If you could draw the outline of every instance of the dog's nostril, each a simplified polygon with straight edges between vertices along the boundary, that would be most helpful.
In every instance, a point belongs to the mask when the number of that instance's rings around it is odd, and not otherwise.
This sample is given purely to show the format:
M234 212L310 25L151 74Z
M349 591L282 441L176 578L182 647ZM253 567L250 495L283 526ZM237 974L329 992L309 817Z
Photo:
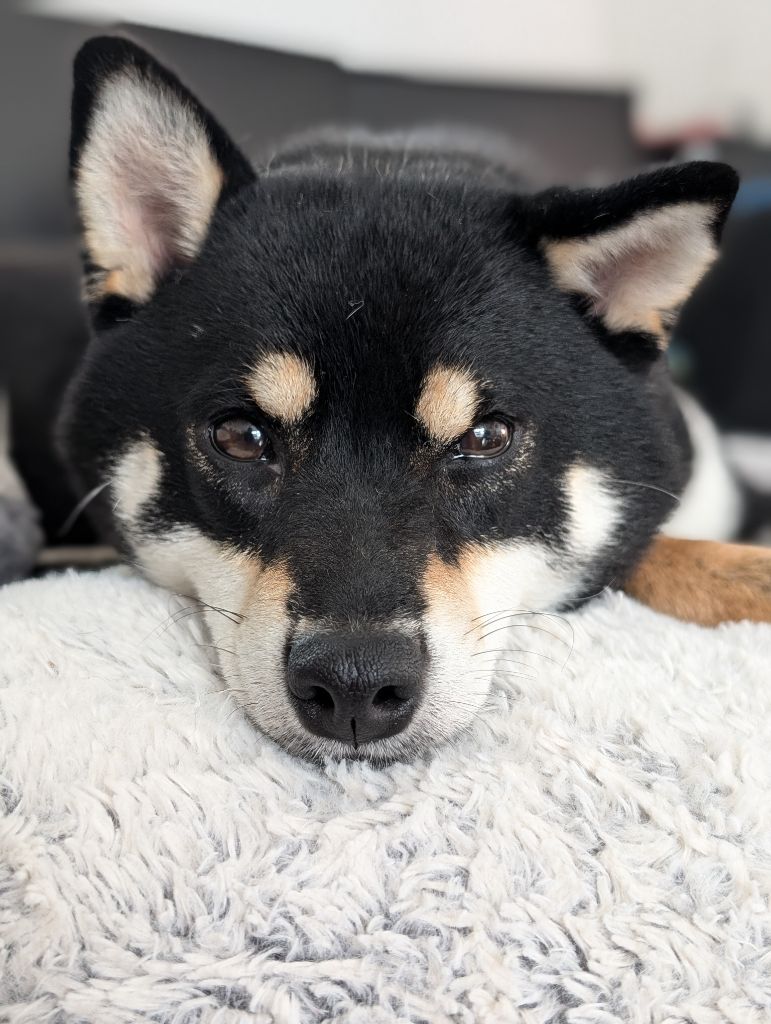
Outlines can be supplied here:
M382 706L400 704L410 699L410 695L401 696L397 687L393 685L388 685L379 689L375 695L372 701L373 706L378 707Z
M334 700L330 692L323 687L317 685L312 687L306 699L316 703L321 707L328 709L334 709Z

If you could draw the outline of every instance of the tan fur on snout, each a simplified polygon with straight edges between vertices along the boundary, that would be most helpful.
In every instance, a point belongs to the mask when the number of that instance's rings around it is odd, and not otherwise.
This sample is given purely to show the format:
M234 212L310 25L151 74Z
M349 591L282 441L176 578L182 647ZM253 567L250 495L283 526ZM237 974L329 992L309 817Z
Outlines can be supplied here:
M479 386L470 372L461 367L438 366L431 370L425 378L415 411L416 418L436 443L448 444L460 436L473 425L480 400Z
M227 556L228 566L234 582L233 603L225 606L225 612L234 612L235 625L231 631L234 642L232 664L240 683L235 699L262 729L272 735L276 724L286 727L283 651L292 624L288 611L288 600L294 585L288 566L281 562L266 565L256 553L244 553L230 550ZM264 699L271 693L273 698Z
M190 613L201 613L212 638L211 647L234 700L261 730L281 742L290 730L295 717L288 700L284 677L284 648L291 626L287 603L294 586L288 567L282 563L265 564L257 553L246 553L208 538L192 527L181 527L162 536L133 532L130 538L138 563L149 578L194 602Z
M288 567L285 563L281 562L265 566L257 555L237 553L233 557L234 564L245 577L244 597L238 612L246 619L256 610L263 616L269 611L267 618L274 622L280 622L284 633L288 630L289 618L287 612L287 603L294 586Z
M492 665L478 665L474 660L478 647L473 629L477 606L472 593L466 560L474 555L468 554L455 563L444 562L437 553L428 558L422 581L422 591L426 606L423 616L423 625L428 644L430 659L430 673L426 687L426 696L420 713L438 739L450 737L467 724L486 699L490 681L483 668L492 669Z
M457 563L446 563L436 552L430 555L423 575L422 590L428 602L429 611L437 614L454 616L460 619L473 619L477 607L472 595L468 573L469 567L474 567L475 553L468 549L461 557Z
M601 483L590 471L575 467L565 480L571 499L570 542L559 552L539 541L520 539L466 544L450 563L433 554L429 559L421 582L426 608L422 617L432 661L430 712L445 736L467 725L486 700L499 659L505 662L503 673L508 677L539 670L537 659L543 656L556 663L566 658L571 647L569 630L561 630L550 613L580 589L584 563L607 538L601 522L589 527L586 513L593 508L609 531L614 511L603 498ZM506 655L514 653L513 663Z
M260 358L249 374L246 383L256 404L270 416L287 424L297 424L310 409L317 396L317 384L311 367L300 356L285 352L270 352Z
M469 543L453 562L445 562L437 555L430 556L421 582L426 608L422 619L431 657L425 713L437 738L450 738L472 722L488 698L498 664L503 661L504 678L527 674L536 668L520 651L524 646L527 658L535 657L539 641L547 640L555 656L565 656L564 644L552 622L549 627L540 626L534 612L549 606L560 584L543 551L536 544L515 541L486 544ZM513 661L505 655L513 649L516 653Z

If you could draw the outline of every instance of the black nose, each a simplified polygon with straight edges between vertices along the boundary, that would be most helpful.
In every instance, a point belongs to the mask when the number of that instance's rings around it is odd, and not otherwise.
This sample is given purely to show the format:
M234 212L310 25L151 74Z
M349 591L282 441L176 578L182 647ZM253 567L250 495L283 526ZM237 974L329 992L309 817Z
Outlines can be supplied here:
M418 704L427 660L426 646L421 638L386 631L356 635L348 632L324 633L297 639L291 646L287 667L287 678L293 704L303 725L314 735L345 741L354 745L395 735L407 726Z

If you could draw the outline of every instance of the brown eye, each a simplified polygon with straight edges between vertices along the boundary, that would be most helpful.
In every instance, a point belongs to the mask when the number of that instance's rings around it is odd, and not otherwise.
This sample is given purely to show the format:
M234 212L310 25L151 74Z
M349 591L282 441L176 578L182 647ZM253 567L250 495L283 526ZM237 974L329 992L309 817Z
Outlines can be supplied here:
M210 438L215 449L229 458L241 461L269 461L272 457L272 448L267 434L262 428L244 418L234 417L219 421L210 427Z
M504 420L490 418L479 422L472 427L459 439L453 453L455 457L472 458L490 458L498 456L505 452L510 445L513 434L513 427Z

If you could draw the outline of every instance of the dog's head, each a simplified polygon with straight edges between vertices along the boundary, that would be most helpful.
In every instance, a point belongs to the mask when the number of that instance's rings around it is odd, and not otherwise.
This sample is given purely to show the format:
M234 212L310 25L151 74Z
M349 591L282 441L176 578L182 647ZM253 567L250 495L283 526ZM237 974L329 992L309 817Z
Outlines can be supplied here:
M730 168L702 163L661 170L608 189L518 195L501 174L486 176L429 154L326 145L255 172L221 128L172 74L126 40L102 39L88 43L76 61L71 170L82 224L95 336L64 419L65 446L86 490L101 488L100 507L127 554L154 580L200 600L234 696L258 726L292 751L387 759L417 752L464 727L486 698L495 651L514 613L566 606L622 578L669 511L685 472L677 417L669 405L662 352L671 318L710 262L737 182Z

